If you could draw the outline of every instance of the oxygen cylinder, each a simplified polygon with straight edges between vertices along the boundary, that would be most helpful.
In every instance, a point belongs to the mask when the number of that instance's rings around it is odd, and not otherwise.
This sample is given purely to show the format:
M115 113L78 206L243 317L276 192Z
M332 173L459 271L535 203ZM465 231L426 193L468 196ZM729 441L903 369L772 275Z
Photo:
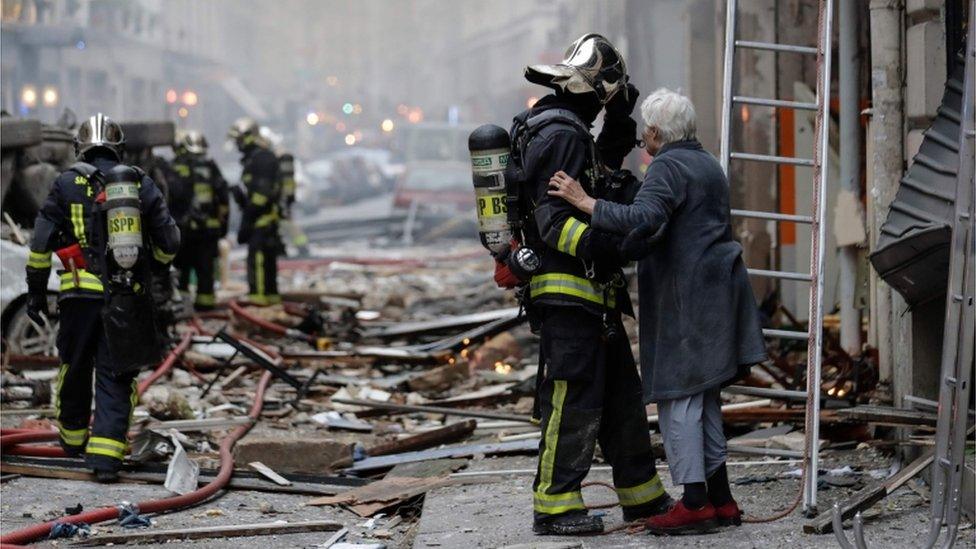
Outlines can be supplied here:
M143 242L139 194L139 175L132 167L118 164L105 175L105 201L102 207L106 213L107 227L107 248L117 265L124 269L131 269L137 261Z
M508 133L501 127L488 123L477 128L470 134L468 142L470 152L479 226L479 234L482 244L495 255L508 248L512 233L507 217L505 181L504 173L509 161L510 153L510 141Z

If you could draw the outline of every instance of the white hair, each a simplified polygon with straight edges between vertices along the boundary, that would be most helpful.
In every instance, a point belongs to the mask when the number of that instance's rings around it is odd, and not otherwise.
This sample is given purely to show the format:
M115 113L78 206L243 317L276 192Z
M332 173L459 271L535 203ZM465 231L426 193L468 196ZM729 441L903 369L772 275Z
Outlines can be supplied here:
M646 126L656 129L660 140L665 144L685 140L696 139L696 116L693 104L686 96L662 87L651 93L643 102L641 106L641 114Z

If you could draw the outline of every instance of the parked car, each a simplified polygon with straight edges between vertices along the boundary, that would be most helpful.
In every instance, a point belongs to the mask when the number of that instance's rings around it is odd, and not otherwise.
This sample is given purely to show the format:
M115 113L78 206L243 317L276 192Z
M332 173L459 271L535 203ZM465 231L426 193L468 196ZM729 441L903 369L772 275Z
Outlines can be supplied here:
M451 161L420 161L406 164L403 174L396 184L394 194L394 208L410 209L415 202L418 208L426 212L458 213L472 211L474 207L474 193L472 185L470 168L467 163Z

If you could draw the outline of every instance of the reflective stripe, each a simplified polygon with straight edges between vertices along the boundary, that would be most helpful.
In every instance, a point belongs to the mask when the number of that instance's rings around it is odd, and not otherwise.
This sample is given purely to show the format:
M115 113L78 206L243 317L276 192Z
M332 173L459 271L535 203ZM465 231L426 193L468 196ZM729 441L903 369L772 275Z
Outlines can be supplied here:
M268 226L279 219L278 211L276 209L271 212L263 215L259 217L255 223L255 228L262 228Z
M158 262L166 264L170 262L174 259L176 254L170 254L166 253L161 249L154 245L152 248L153 256Z
M266 295L266 300L267 304L272 305L279 304L283 301L282 300L281 296L277 294Z
M213 218L208 218L205 224L207 228L219 228L221 227L221 223L219 219Z
M55 411L55 418L60 422L60 410L61 400L60 395L66 374L69 367L68 363L62 363L59 368L56 380L55 391L55 399L54 403Z
M211 306L215 304L215 298L214 294L207 294L199 293L196 295L195 302L196 304L201 305Z
M120 460L124 458L126 450L126 446L125 442L103 437L93 437L90 438L86 448L86 453L108 456Z
M264 253L258 250L255 254L255 277L256 293L264 298L265 295L264 265Z
M265 205L268 201L268 197L260 193L254 192L251 198L251 203L257 206L261 206Z
M635 506L647 503L663 495L665 491L659 476L655 473L653 477L648 481L637 486L626 488L615 488L619 501L622 506Z
M30 251L28 257L27 266L36 269L48 269L52 266L51 252L40 252Z
M558 514L581 509L585 509L581 491L575 491L559 494L543 494L536 492L533 499L533 507L536 512L547 514Z
M559 431L562 415L562 410L566 395L567 385L565 380L554 380L554 386L552 400L552 409L546 429L544 440L544 448L539 461L539 483L535 491L536 499L546 500L547 491L551 488L557 448ZM554 513L560 511L548 511L539 509L536 504L537 511ZM554 495L558 498L565 495Z
M566 253L575 257L579 241L584 232L588 227L588 225L574 217L571 217L564 222L560 235L557 248L561 252Z
M68 429L62 426L59 429L60 437L64 442L66 444L70 446L83 446L87 437L88 432L87 428L75 429Z
M615 308L615 292L611 291L604 300L603 286L584 278L568 274L558 273L545 273L545 274L533 276L530 282L530 297L535 298L544 294L561 294L568 295L596 303L611 308Z
M72 203L70 206L70 216L74 234L79 244L84 248L87 244L87 239L85 231L84 216L84 206L80 203Z
M249 302L255 305L269 305L267 296L255 294L249 294L248 297Z
M82 269L77 271L78 283L75 280L75 274L71 272L65 272L60 275L60 291L64 292L75 289L81 289L99 292L103 292L103 286L101 280L95 275Z
M139 402L138 383L137 379L134 377L132 380L130 387L130 411L128 416L127 425L127 430L131 426L134 413L135 409Z
M189 166L184 164L174 164L173 167L174 171L181 177L186 177L190 176L191 171Z

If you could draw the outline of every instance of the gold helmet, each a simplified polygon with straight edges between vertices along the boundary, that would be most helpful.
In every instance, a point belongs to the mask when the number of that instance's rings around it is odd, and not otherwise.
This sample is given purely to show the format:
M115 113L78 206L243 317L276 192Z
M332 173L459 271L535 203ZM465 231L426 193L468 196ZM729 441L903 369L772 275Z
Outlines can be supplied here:
M616 93L622 90L626 93L628 79L625 62L618 50L602 35L590 33L579 37L567 50L561 63L550 65L532 65L525 68L525 76L528 81L555 89L574 94L594 93L604 106Z

